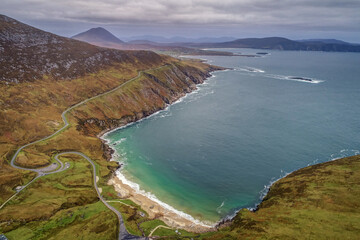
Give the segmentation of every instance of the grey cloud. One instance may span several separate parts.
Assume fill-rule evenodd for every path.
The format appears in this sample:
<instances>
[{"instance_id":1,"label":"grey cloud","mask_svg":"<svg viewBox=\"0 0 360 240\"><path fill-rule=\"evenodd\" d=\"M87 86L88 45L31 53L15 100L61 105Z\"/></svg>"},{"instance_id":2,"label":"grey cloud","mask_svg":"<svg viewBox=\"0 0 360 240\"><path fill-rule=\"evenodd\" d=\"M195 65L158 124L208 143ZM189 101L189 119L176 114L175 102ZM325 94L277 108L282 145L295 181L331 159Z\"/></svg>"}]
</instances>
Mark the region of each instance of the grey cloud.
<instances>
[{"instance_id":1,"label":"grey cloud","mask_svg":"<svg viewBox=\"0 0 360 240\"><path fill-rule=\"evenodd\" d=\"M360 32L360 0L150 0L71 0L53 1L45 0L2 0L1 6L4 14L24 19L40 21L74 22L97 25L140 26L154 26L168 28L178 26L190 28L196 26L226 28L248 28L252 26L262 26L266 28L276 27L292 29L296 29L349 31Z\"/></svg>"},{"instance_id":2,"label":"grey cloud","mask_svg":"<svg viewBox=\"0 0 360 240\"><path fill-rule=\"evenodd\" d=\"M355 28L360 26L360 1L348 0L339 1L337 0L279 0L275 1L263 0L220 0L155 0L151 1L145 0L106 0L102 1L86 0L67 0L59 1L35 0L24 0L20 2L15 0L3 0L2 8L14 12L23 12L32 15L37 18L42 18L85 21L100 23L155 23L210 24L226 23L233 24L289 24L306 25L314 23L338 27L345 24L350 24Z\"/></svg>"}]
</instances>

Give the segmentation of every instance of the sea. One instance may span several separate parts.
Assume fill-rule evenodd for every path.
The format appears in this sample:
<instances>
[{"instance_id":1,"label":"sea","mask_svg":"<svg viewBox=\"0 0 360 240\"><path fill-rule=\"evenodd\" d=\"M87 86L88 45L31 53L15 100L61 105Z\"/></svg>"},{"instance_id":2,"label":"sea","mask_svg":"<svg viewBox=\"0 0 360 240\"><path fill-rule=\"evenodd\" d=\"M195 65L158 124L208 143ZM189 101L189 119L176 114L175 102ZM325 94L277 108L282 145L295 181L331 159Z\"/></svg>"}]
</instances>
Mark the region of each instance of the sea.
<instances>
[{"instance_id":1,"label":"sea","mask_svg":"<svg viewBox=\"0 0 360 240\"><path fill-rule=\"evenodd\" d=\"M108 133L104 137L115 151L113 159L125 164L116 174L122 179L139 191L185 216L213 225L220 220L234 215L239 209L246 208L253 209L260 203L272 183L293 171L314 164L329 161L339 158L359 154L360 144L360 53L346 53L266 50L267 55L259 57L229 56L195 56L211 64L229 68L229 70L216 72L193 92L161 111L143 120ZM255 54L265 50L247 49L219 49L240 54Z\"/></svg>"}]
</instances>

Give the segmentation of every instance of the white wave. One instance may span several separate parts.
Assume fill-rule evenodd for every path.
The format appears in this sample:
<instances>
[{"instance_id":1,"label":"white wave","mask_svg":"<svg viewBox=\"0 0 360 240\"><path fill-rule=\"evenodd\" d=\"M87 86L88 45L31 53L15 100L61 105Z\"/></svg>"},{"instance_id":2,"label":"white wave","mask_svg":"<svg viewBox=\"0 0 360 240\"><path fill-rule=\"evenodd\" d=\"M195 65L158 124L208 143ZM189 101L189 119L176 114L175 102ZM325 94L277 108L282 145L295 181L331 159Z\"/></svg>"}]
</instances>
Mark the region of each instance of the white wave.
<instances>
[{"instance_id":1,"label":"white wave","mask_svg":"<svg viewBox=\"0 0 360 240\"><path fill-rule=\"evenodd\" d=\"M284 80L294 81L307 83L311 83L316 84L324 82L324 80L317 79L308 77L288 76L282 75L268 74L264 76L275 79Z\"/></svg>"},{"instance_id":2,"label":"white wave","mask_svg":"<svg viewBox=\"0 0 360 240\"><path fill-rule=\"evenodd\" d=\"M163 207L167 210L172 212L198 225L199 225L207 227L213 227L214 223L200 221L200 220L196 219L190 215L181 211L176 209L168 204L158 199L153 193L144 191L140 187L140 185L129 180L122 174L120 170L116 170L116 176L121 180L123 184L125 184L129 186L136 191L136 193L140 194L146 197L155 202Z\"/></svg>"},{"instance_id":3,"label":"white wave","mask_svg":"<svg viewBox=\"0 0 360 240\"><path fill-rule=\"evenodd\" d=\"M321 162L323 162L332 161L346 157L357 155L360 153L360 150L356 150L352 149L351 150L347 149L342 149L337 153L331 154L329 158L326 160ZM295 171L297 170L295 170L290 172L286 172L282 170L281 171L280 177L276 178L272 178L269 183L270 184L265 185L263 189L259 192L260 197L258 198L262 201L264 197L265 197L269 190L272 185L279 180L287 176L291 173ZM319 159L316 159L313 161L306 165L308 166L311 166L319 163ZM250 209L254 210L259 204L260 203L256 204L255 208L249 208L250 211Z\"/></svg>"},{"instance_id":4,"label":"white wave","mask_svg":"<svg viewBox=\"0 0 360 240\"><path fill-rule=\"evenodd\" d=\"M343 149L338 152L340 153L335 153L331 154L328 160L329 161L331 161L339 159L346 157L357 155L360 153L360 150L352 149Z\"/></svg>"},{"instance_id":5,"label":"white wave","mask_svg":"<svg viewBox=\"0 0 360 240\"><path fill-rule=\"evenodd\" d=\"M119 168L116 172L116 176L125 184L133 188L136 192L145 196L162 206L166 209L177 214L178 215L196 224L201 225L207 227L212 227L216 224L209 222L201 221L195 218L190 215L176 209L169 205L164 202L160 201L154 194L141 190L139 184L129 181L121 172ZM160 110L146 117L134 122L129 123L125 125L114 129L107 132L100 137L103 140L107 143L112 142L106 138L110 133L123 129L132 125L153 117L159 114L169 110L170 107L185 100L188 97L199 92L202 84L197 84L198 89L187 94L180 98L176 101L171 104L166 105L166 107L162 110ZM123 165L126 165L126 153L120 153L112 144L108 144L111 149L115 150L112 156L111 161L116 161ZM204 83L208 80L216 77L215 73L225 71L229 71L230 69L220 70L212 72L211 75ZM167 115L165 113L164 117Z\"/></svg>"},{"instance_id":6,"label":"white wave","mask_svg":"<svg viewBox=\"0 0 360 240\"><path fill-rule=\"evenodd\" d=\"M239 68L238 70L247 72L256 73L264 73L265 71L261 69L250 67L241 67L243 68Z\"/></svg>"},{"instance_id":7,"label":"white wave","mask_svg":"<svg viewBox=\"0 0 360 240\"><path fill-rule=\"evenodd\" d=\"M225 202L224 200L220 205L220 206L216 208L216 210L220 215L221 211L221 208L224 206Z\"/></svg>"},{"instance_id":8,"label":"white wave","mask_svg":"<svg viewBox=\"0 0 360 240\"><path fill-rule=\"evenodd\" d=\"M269 192L270 188L274 183L290 174L292 172L286 172L282 170L280 171L280 176L276 178L277 177L273 177L268 184L264 185L264 187L259 193L260 197L259 195L259 200L262 201L268 192ZM259 203L255 206L255 208L257 207Z\"/></svg>"},{"instance_id":9,"label":"white wave","mask_svg":"<svg viewBox=\"0 0 360 240\"><path fill-rule=\"evenodd\" d=\"M121 138L120 140L116 141L112 144L114 146L120 144L125 141L126 141L126 138Z\"/></svg>"}]
</instances>

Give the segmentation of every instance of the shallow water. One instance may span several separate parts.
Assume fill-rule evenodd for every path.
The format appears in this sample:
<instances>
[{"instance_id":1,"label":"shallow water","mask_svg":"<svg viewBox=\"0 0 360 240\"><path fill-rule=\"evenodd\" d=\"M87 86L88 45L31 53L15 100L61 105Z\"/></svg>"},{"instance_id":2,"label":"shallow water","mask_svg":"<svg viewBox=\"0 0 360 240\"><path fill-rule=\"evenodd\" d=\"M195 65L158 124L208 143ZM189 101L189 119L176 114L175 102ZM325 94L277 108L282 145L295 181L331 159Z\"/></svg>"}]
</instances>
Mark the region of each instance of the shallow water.
<instances>
[{"instance_id":1,"label":"shallow water","mask_svg":"<svg viewBox=\"0 0 360 240\"><path fill-rule=\"evenodd\" d=\"M157 198L198 219L214 222L240 208L253 207L259 202L270 182L292 171L308 165L359 153L360 131L360 54L351 53L298 52L288 51L266 51L272 54L260 58L209 56L203 57L213 64L236 69L231 71L217 72L194 92L167 109L145 120L125 128L112 132L105 137L116 150L115 158L126 163L122 173L130 180L141 185L141 189L155 194ZM226 49L234 52L255 53L258 50L234 49ZM311 79L312 81L298 79L298 78Z\"/></svg>"}]
</instances>

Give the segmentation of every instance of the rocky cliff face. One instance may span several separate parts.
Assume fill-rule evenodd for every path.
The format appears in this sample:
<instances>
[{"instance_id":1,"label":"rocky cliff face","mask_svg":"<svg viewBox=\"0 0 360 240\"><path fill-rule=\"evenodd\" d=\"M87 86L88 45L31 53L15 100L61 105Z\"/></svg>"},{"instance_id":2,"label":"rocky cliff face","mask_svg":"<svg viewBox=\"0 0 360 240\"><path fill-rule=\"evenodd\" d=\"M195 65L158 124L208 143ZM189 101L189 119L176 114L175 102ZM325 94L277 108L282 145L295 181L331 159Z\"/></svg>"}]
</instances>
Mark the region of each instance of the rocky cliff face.
<instances>
[{"instance_id":1,"label":"rocky cliff face","mask_svg":"<svg viewBox=\"0 0 360 240\"><path fill-rule=\"evenodd\" d=\"M98 160L103 176L107 176L114 165L103 160L111 154L96 136L101 132L141 118L161 109L181 96L195 88L195 83L201 82L209 75L209 71L217 69L206 64L194 61L183 61L148 51L123 51L98 47L89 44L48 33L24 24L0 14L0 157L0 203L13 194L13 189L18 185L23 185L30 176L9 166L9 161L19 146L48 136L63 126L61 113L71 106L84 100L109 91L136 77L139 71L149 69L155 70L144 72L139 79L102 98L90 102L72 111L71 127L45 143L24 149L24 155L20 162L25 166L37 167L47 165L55 152L65 151L70 149L86 153L93 159Z\"/></svg>"},{"instance_id":2,"label":"rocky cliff face","mask_svg":"<svg viewBox=\"0 0 360 240\"><path fill-rule=\"evenodd\" d=\"M202 65L203 68L195 67L188 63L179 62L166 65L159 70L146 72L142 74L141 78L110 95L106 97L106 102L97 99L92 105L85 105L80 107L73 111L73 115L78 121L77 129L87 135L94 136L100 132L116 128L141 119L150 115L162 109L182 97L186 94L196 89L196 84L203 83L206 78L210 77L210 72L221 68L210 66Z\"/></svg>"}]
</instances>

